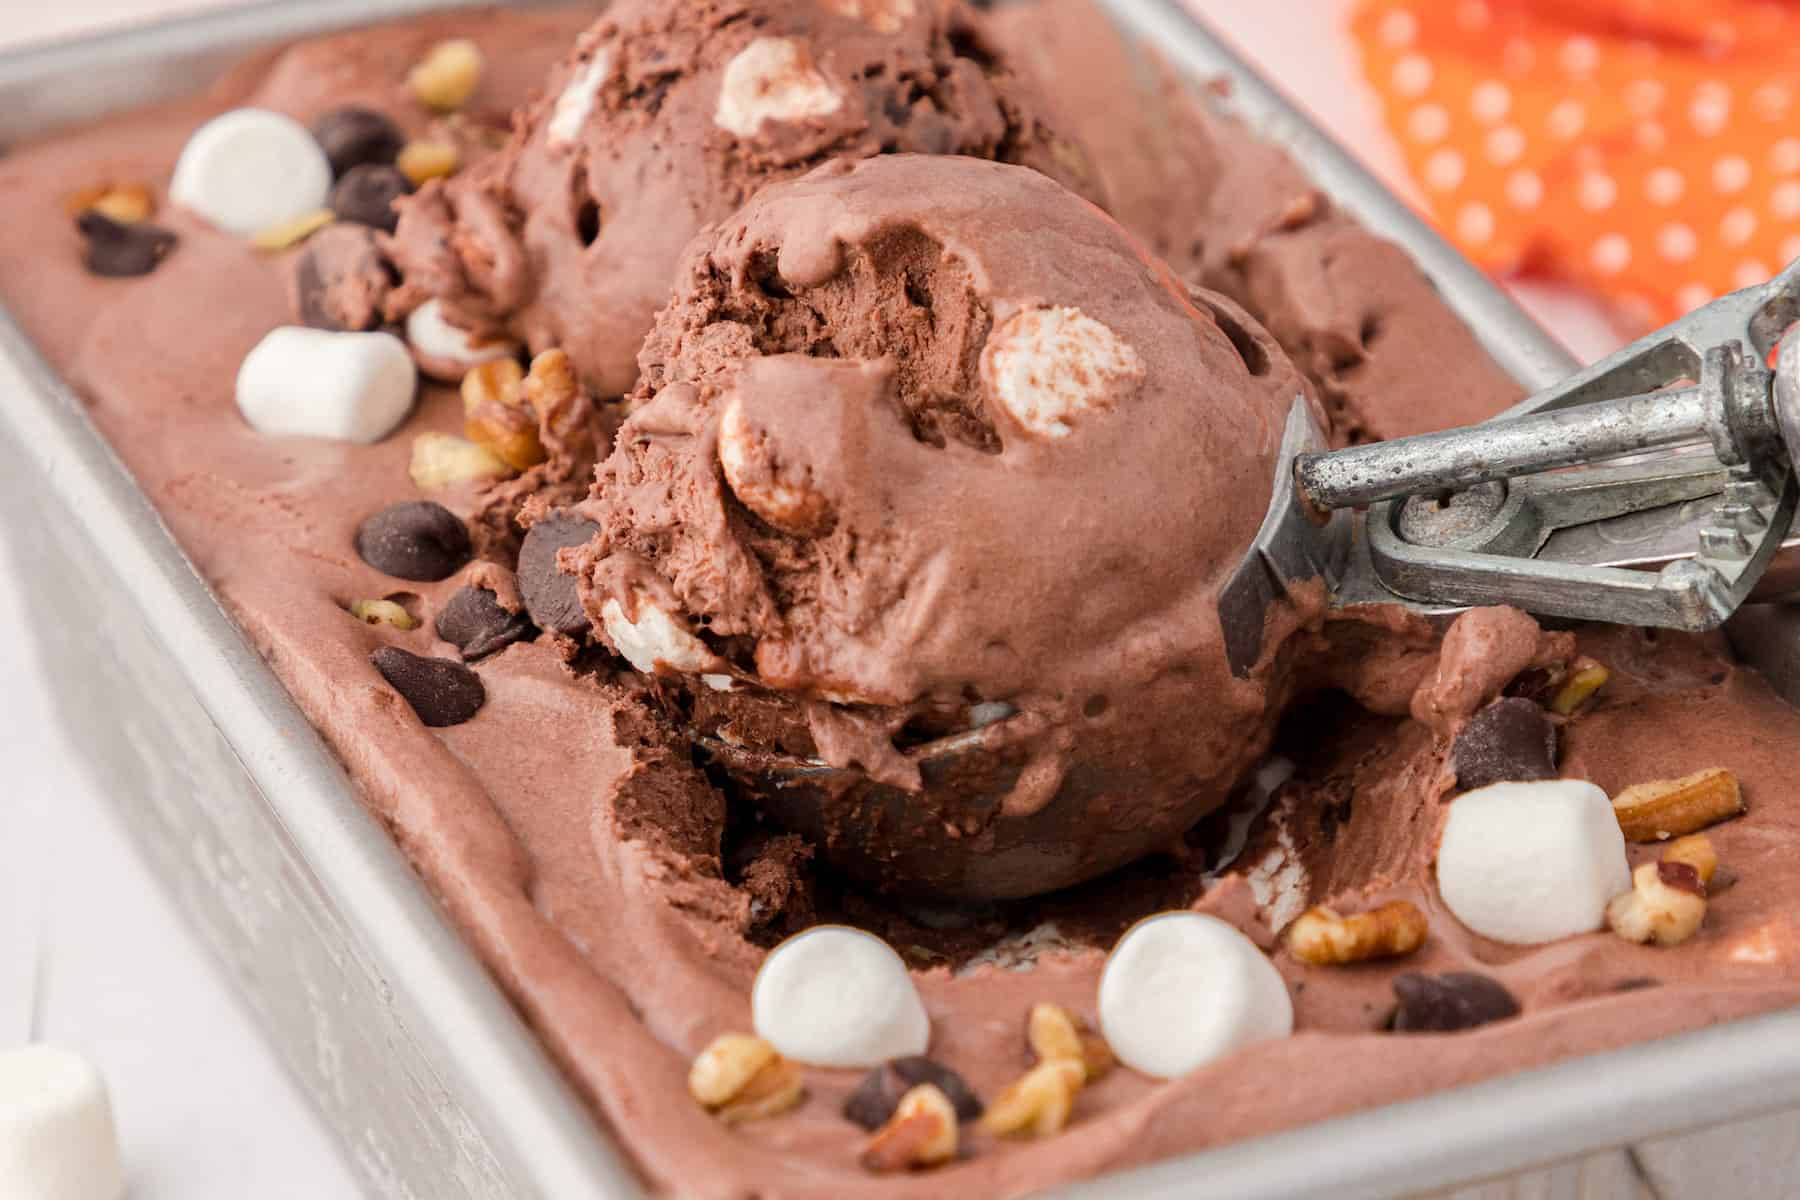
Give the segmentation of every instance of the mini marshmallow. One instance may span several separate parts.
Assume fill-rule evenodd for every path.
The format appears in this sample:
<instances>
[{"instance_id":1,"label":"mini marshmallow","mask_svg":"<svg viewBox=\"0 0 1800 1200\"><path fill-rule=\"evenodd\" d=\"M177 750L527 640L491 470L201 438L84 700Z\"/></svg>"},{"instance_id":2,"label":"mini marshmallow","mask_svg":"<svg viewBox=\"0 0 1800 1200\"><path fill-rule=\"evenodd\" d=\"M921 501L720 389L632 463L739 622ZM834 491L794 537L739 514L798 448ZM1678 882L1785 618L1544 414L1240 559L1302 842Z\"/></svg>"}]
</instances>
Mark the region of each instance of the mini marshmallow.
<instances>
[{"instance_id":1,"label":"mini marshmallow","mask_svg":"<svg viewBox=\"0 0 1800 1200\"><path fill-rule=\"evenodd\" d=\"M246 421L261 434L320 437L367 444L379 442L401 424L411 410L417 389L417 370L403 342L389 333L334 332L287 325L271 331L242 361L236 384L237 403Z\"/></svg>"},{"instance_id":2,"label":"mini marshmallow","mask_svg":"<svg viewBox=\"0 0 1800 1200\"><path fill-rule=\"evenodd\" d=\"M478 340L468 332L451 324L444 318L441 301L434 299L422 304L407 317L405 328L407 339L420 370L429 377L445 382L459 382L470 369L483 363L516 357L520 349L517 343L502 339Z\"/></svg>"},{"instance_id":3,"label":"mini marshmallow","mask_svg":"<svg viewBox=\"0 0 1800 1200\"><path fill-rule=\"evenodd\" d=\"M635 669L646 674L695 673L710 671L720 665L718 658L703 642L656 604L639 595L636 605L636 620L627 616L622 605L615 599L607 599L602 606L602 626L618 651Z\"/></svg>"},{"instance_id":4,"label":"mini marshmallow","mask_svg":"<svg viewBox=\"0 0 1800 1200\"><path fill-rule=\"evenodd\" d=\"M720 127L743 138L755 135L765 121L790 121L832 114L842 107L843 97L813 65L807 46L797 39L765 37L752 41L726 65L714 121Z\"/></svg>"},{"instance_id":5,"label":"mini marshmallow","mask_svg":"<svg viewBox=\"0 0 1800 1200\"><path fill-rule=\"evenodd\" d=\"M192 135L181 153L169 189L170 200L228 232L247 236L327 206L334 173L325 152L304 125L284 115L261 109L236 109L211 120Z\"/></svg>"},{"instance_id":6,"label":"mini marshmallow","mask_svg":"<svg viewBox=\"0 0 1800 1200\"><path fill-rule=\"evenodd\" d=\"M825 531L831 523L832 511L828 500L797 478L803 471L758 470L765 466L766 444L745 416L741 400L734 398L727 406L721 418L718 434L718 458L731 490L745 506L775 528L795 536L806 537Z\"/></svg>"},{"instance_id":7,"label":"mini marshmallow","mask_svg":"<svg viewBox=\"0 0 1800 1200\"><path fill-rule=\"evenodd\" d=\"M1623 835L1606 793L1590 782L1575 780L1497 783L1459 796L1451 806L1438 849L1436 869L1441 897L1454 916L1477 935L1512 944L1537 944L1602 928L1609 899L1632 888Z\"/></svg>"},{"instance_id":8,"label":"mini marshmallow","mask_svg":"<svg viewBox=\"0 0 1800 1200\"><path fill-rule=\"evenodd\" d=\"M816 926L781 943L767 955L751 989L754 1031L790 1059L815 1066L872 1068L894 1058L924 1054L930 1035L929 1019L904 962L883 940L860 930L843 926Z\"/></svg>"},{"instance_id":9,"label":"mini marshmallow","mask_svg":"<svg viewBox=\"0 0 1800 1200\"><path fill-rule=\"evenodd\" d=\"M1143 1074L1158 1078L1176 1078L1254 1043L1286 1037L1293 1030L1293 1005L1281 975L1258 947L1228 922L1203 914L1181 910L1141 920L1122 937L1109 956L1099 984L1099 1020L1106 1039L1120 1061Z\"/></svg>"},{"instance_id":10,"label":"mini marshmallow","mask_svg":"<svg viewBox=\"0 0 1800 1200\"><path fill-rule=\"evenodd\" d=\"M1107 411L1145 379L1145 368L1136 350L1103 324L1072 307L1028 308L1012 315L990 334L982 355L981 372L987 391L1028 434L1051 439L1067 437L1073 430L1071 421L1087 413Z\"/></svg>"},{"instance_id":11,"label":"mini marshmallow","mask_svg":"<svg viewBox=\"0 0 1800 1200\"><path fill-rule=\"evenodd\" d=\"M29 1045L0 1053L0 1186L9 1200L120 1200L125 1182L111 1108L104 1083L95 1066L76 1054L43 1045Z\"/></svg>"},{"instance_id":12,"label":"mini marshmallow","mask_svg":"<svg viewBox=\"0 0 1800 1200\"><path fill-rule=\"evenodd\" d=\"M593 109L599 92L612 72L613 55L611 47L602 47L595 51L592 58L577 71L555 101L547 126L547 140L551 146L566 145L575 141Z\"/></svg>"}]
</instances>

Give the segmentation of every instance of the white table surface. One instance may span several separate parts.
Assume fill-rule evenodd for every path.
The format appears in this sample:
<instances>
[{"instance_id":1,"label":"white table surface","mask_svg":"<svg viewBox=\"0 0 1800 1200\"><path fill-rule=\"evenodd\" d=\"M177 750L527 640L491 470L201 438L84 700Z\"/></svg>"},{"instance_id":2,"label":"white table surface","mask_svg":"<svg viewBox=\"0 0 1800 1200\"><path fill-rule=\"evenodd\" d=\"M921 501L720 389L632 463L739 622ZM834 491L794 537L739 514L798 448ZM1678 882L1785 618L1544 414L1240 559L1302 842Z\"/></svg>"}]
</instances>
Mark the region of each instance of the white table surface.
<instances>
[{"instance_id":1,"label":"white table surface","mask_svg":"<svg viewBox=\"0 0 1800 1200\"><path fill-rule=\"evenodd\" d=\"M310 1109L111 817L110 804L82 775L63 740L47 720L48 700L39 668L20 636L0 635L0 762L15 783L0 800L0 1047L37 1037L84 1051L100 1064L110 1083L134 1200L325 1200L355 1195L355 1185ZM1328 16L1344 9L1343 0L1262 0L1247 11L1241 0L1190 0L1399 187L1398 159L1380 133L1373 101L1360 85L1351 51ZM174 12L226 6L242 0L65 0L58 4L5 2L0 47ZM1590 303L1529 288L1524 297L1589 355L1610 346L1615 336ZM23 618L14 578L30 566L0 557L0 631L20 630ZM4 514L0 512L0 556L4 555Z\"/></svg>"}]
</instances>

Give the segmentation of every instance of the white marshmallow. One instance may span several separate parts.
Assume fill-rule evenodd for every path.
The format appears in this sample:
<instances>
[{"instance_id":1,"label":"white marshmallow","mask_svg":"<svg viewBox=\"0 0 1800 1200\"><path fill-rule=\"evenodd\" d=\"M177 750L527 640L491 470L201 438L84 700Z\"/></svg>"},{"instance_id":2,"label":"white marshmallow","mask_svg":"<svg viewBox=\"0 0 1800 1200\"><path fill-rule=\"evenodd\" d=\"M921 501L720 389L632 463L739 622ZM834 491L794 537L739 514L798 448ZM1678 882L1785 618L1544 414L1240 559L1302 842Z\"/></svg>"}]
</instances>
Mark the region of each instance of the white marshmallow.
<instances>
[{"instance_id":1,"label":"white marshmallow","mask_svg":"<svg viewBox=\"0 0 1800 1200\"><path fill-rule=\"evenodd\" d=\"M211 120L192 135L182 151L169 188L170 200L228 232L247 236L325 206L334 180L327 156L306 127L285 115L261 109L236 109Z\"/></svg>"},{"instance_id":2,"label":"white marshmallow","mask_svg":"<svg viewBox=\"0 0 1800 1200\"><path fill-rule=\"evenodd\" d=\"M444 382L459 382L468 370L483 363L518 356L520 348L517 343L506 340L477 340L468 332L449 323L444 317L441 302L434 298L414 309L405 322L406 336L420 370L426 375Z\"/></svg>"},{"instance_id":3,"label":"white marshmallow","mask_svg":"<svg viewBox=\"0 0 1800 1200\"><path fill-rule=\"evenodd\" d=\"M765 121L789 121L832 114L842 108L843 96L813 65L807 46L797 39L764 37L751 42L725 66L714 123L741 138L754 136Z\"/></svg>"},{"instance_id":4,"label":"white marshmallow","mask_svg":"<svg viewBox=\"0 0 1800 1200\"><path fill-rule=\"evenodd\" d=\"M1632 888L1623 835L1605 791L1585 780L1498 783L1463 794L1453 802L1438 848L1436 870L1440 894L1454 916L1476 934L1510 944L1536 944L1600 929L1609 899Z\"/></svg>"},{"instance_id":5,"label":"white marshmallow","mask_svg":"<svg viewBox=\"0 0 1800 1200\"><path fill-rule=\"evenodd\" d=\"M246 421L260 433L328 438L367 444L379 442L402 423L412 409L417 389L417 368L402 341L388 333L334 332L287 325L273 330L243 359L236 383L237 402Z\"/></svg>"},{"instance_id":6,"label":"white marshmallow","mask_svg":"<svg viewBox=\"0 0 1800 1200\"><path fill-rule=\"evenodd\" d=\"M1024 309L1008 318L988 336L980 368L988 392L1027 433L1044 438L1062 438L1074 431L1070 421L1090 412L1111 410L1119 398L1143 382L1146 370L1136 350L1103 324L1072 307Z\"/></svg>"},{"instance_id":7,"label":"white marshmallow","mask_svg":"<svg viewBox=\"0 0 1800 1200\"><path fill-rule=\"evenodd\" d=\"M775 470L772 478L758 478L758 459L764 449L744 413L741 399L732 398L720 420L717 453L728 484L742 503L770 525L791 535L804 537L825 531L832 516L830 502L794 477L802 472Z\"/></svg>"},{"instance_id":8,"label":"white marshmallow","mask_svg":"<svg viewBox=\"0 0 1800 1200\"><path fill-rule=\"evenodd\" d=\"M718 658L703 642L661 608L640 595L636 604L636 621L627 616L622 605L615 599L607 599L602 606L602 626L621 656L639 671L648 674L708 672L720 665Z\"/></svg>"},{"instance_id":9,"label":"white marshmallow","mask_svg":"<svg viewBox=\"0 0 1800 1200\"><path fill-rule=\"evenodd\" d=\"M1106 1040L1122 1063L1156 1078L1176 1078L1249 1045L1288 1036L1293 1028L1293 1008L1285 982L1265 955L1231 924L1212 916L1182 910L1141 920L1121 938L1106 962L1099 986L1099 1019Z\"/></svg>"},{"instance_id":10,"label":"white marshmallow","mask_svg":"<svg viewBox=\"0 0 1800 1200\"><path fill-rule=\"evenodd\" d=\"M791 1060L822 1067L875 1067L892 1058L923 1054L930 1039L929 1019L904 962L888 944L867 932L843 926L816 926L783 942L768 954L754 981L752 999L754 1031Z\"/></svg>"},{"instance_id":11,"label":"white marshmallow","mask_svg":"<svg viewBox=\"0 0 1800 1200\"><path fill-rule=\"evenodd\" d=\"M589 61L578 70L555 101L547 126L547 139L551 146L566 145L575 141L592 111L599 92L612 73L613 51L609 46L597 49Z\"/></svg>"},{"instance_id":12,"label":"white marshmallow","mask_svg":"<svg viewBox=\"0 0 1800 1200\"><path fill-rule=\"evenodd\" d=\"M9 1200L117 1200L124 1193L124 1177L112 1114L104 1082L94 1066L76 1054L43 1045L29 1045L0 1053L0 1189Z\"/></svg>"}]
</instances>

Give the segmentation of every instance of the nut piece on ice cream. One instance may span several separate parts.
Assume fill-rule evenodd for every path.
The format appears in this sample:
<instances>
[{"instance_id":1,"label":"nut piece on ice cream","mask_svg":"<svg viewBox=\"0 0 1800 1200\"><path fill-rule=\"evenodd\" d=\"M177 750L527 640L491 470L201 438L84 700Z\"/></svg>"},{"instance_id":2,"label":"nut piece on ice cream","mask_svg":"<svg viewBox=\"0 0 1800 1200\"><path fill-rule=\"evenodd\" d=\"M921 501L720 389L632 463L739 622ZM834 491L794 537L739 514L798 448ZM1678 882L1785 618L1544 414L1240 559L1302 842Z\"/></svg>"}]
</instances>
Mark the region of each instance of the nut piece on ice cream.
<instances>
[{"instance_id":1,"label":"nut piece on ice cream","mask_svg":"<svg viewBox=\"0 0 1800 1200\"><path fill-rule=\"evenodd\" d=\"M986 35L985 17L957 0L740 0L734 3L618 0L585 34L545 84L543 99L525 111L511 142L496 158L397 202L401 222L389 248L404 281L398 308L437 298L451 324L478 337L508 337L536 352L555 346L567 351L587 389L602 397L626 395L636 379L636 352L664 301L683 248L705 225L725 219L765 184L798 176L830 159L917 152L999 158L1035 167L1101 200L1081 152L1052 133L1040 116L1048 107Z\"/></svg>"},{"instance_id":2,"label":"nut piece on ice cream","mask_svg":"<svg viewBox=\"0 0 1800 1200\"><path fill-rule=\"evenodd\" d=\"M601 529L573 561L587 615L641 669L657 671L673 715L702 735L861 768L855 794L762 784L753 769L722 764L772 821L808 838L841 867L888 890L961 897L1027 896L1089 879L1166 844L1221 801L1263 750L1288 682L1285 658L1248 681L1232 678L1223 651L1216 592L1261 523L1287 411L1306 386L1266 334L1218 297L1195 297L1107 216L1037 171L968 158L897 155L828 165L802 179L772 186L689 249L673 300L643 348L643 382L590 498L568 511ZM973 729L980 748L950 769L907 755L918 744ZM676 654L642 647L666 630L662 613L681 634ZM732 691L711 697L700 672L733 676Z\"/></svg>"}]
</instances>

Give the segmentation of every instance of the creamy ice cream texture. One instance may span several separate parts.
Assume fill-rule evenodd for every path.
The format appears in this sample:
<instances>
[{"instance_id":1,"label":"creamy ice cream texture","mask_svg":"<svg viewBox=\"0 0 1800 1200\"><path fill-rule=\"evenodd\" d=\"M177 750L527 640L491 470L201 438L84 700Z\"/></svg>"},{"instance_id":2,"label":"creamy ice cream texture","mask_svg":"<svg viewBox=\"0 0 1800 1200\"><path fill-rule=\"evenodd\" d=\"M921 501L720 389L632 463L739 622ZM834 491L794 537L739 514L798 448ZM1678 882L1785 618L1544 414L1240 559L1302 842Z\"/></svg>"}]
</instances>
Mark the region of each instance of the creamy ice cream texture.
<instances>
[{"instance_id":1,"label":"creamy ice cream texture","mask_svg":"<svg viewBox=\"0 0 1800 1200\"><path fill-rule=\"evenodd\" d=\"M1035 89L1007 66L967 8L944 0L770 0L673 4L660 0L620 0L549 74L545 94L527 110L509 146L487 164L406 200L392 253L409 281L408 302L435 295L451 322L481 331L506 331L537 350L556 345L568 352L584 382L602 397L625 394L635 382L637 349L664 301L682 248L706 223L724 219L765 183L797 176L829 159L897 152L974 155L1029 165L1094 192L1084 158L1072 143L1055 136L1034 110Z\"/></svg>"},{"instance_id":2,"label":"creamy ice cream texture","mask_svg":"<svg viewBox=\"0 0 1800 1200\"><path fill-rule=\"evenodd\" d=\"M1034 170L972 159L893 156L832 165L765 191L693 246L642 357L643 382L590 500L575 509L601 531L577 562L592 623L620 655L701 695L705 710L678 714L739 745L760 720L793 726L782 741L876 781L865 793L817 795L790 787L765 788L766 807L859 876L900 890L985 899L1036 894L1090 879L1168 842L1221 802L1266 743L1277 711L1268 680L1234 681L1223 655L1215 594L1260 522L1285 413L1308 386L1256 324L1225 298L1190 290L1098 210ZM900 746L919 724L1000 702L1013 712L981 731L990 772L927 780ZM737 681L722 697L701 675Z\"/></svg>"},{"instance_id":3,"label":"creamy ice cream texture","mask_svg":"<svg viewBox=\"0 0 1800 1200\"><path fill-rule=\"evenodd\" d=\"M181 239L145 279L88 274L61 200L103 179L141 179L162 195L189 135L225 110L259 107L310 123L328 109L355 103L388 112L410 137L452 138L475 172L493 151L483 136L563 62L587 21L577 12L444 17L300 45L252 61L205 98L119 118L0 157L0 295L67 378L217 593L338 754L367 802L652 1188L670 1194L885 1195L1010 1194L1793 1002L1800 879L1791 867L1800 820L1785 749L1800 733L1794 712L1716 642L1593 629L1544 636L1516 613L1472 613L1444 640L1391 613L1296 632L1289 641L1323 665L1273 740L1293 769L1260 818L1227 809L1112 877L1042 899L956 906L890 902L845 885L809 849L713 788L662 716L668 684L589 653L564 668L564 643L511 626L470 668L486 698L472 719L428 729L370 660L379 649L454 661L445 615L470 609L497 632L522 601L505 544L443 581L402 582L358 558L352 539L369 515L420 497L406 473L414 436L461 430L461 398L428 382L398 433L374 445L258 433L237 411L232 384L245 357L273 330L298 320L289 281L304 249L272 256L172 205L155 215ZM1117 1069L1083 1089L1066 1130L1042 1141L995 1137L967 1124L962 1159L918 1175L872 1176L856 1163L866 1133L839 1113L860 1072L808 1068L804 1103L775 1119L728 1127L685 1094L687 1066L717 1033L753 1028L752 983L772 944L823 921L874 931L901 955L930 1023L927 1052L991 1101L1020 1076L1026 1013L1051 1002L1093 1023L1107 948L1138 918L1167 908L1216 915L1258 946L1286 982L1296 1032L1250 1043L1168 1082ZM1233 296L1270 331L1323 399L1340 435L1399 432L1496 411L1515 391L1400 254L1334 212L1278 153L1174 94L1136 91L1130 63L1103 24L1075 5L1022 12L999 45L1058 82L1053 119L1087 143L1112 213L1192 280ZM1641 947L1604 931L1523 947L1476 936L1446 908L1431 870L1459 729L1493 697L1582 652L1612 671L1596 701L1559 725L1559 771L1607 790L1725 763L1741 778L1750 812L1709 830L1721 863L1699 933L1675 948ZM1353 911L1409 899L1430 919L1430 937L1400 965L1313 966L1285 950L1273 933L1313 902ZM489 66L458 123L420 109L403 80L434 44L456 35L476 38ZM1075 452L1143 410L1124 401L1071 416L1055 382L1023 408L1070 432L1037 437L994 414L1005 453ZM741 409L738 480L791 528L809 527L806 478L758 455L762 409ZM1086 326L1053 313L1073 307L1130 346L1151 387L1161 353L1087 295L1047 299L1029 345L1095 344ZM980 431L937 409L945 448L909 441L917 454L958 455ZM576 499L563 481L521 477L494 487ZM449 492L441 499L478 526L486 495ZM418 623L364 623L367 600L389 603ZM1398 1000L1404 1029L1466 1029L1450 1036L1385 1033ZM1109 379L1130 379L1131 358L1108 353ZM773 362L752 344L718 361ZM346 313L380 289L340 290ZM1655 860L1657 846L1630 845L1633 866Z\"/></svg>"}]
</instances>

